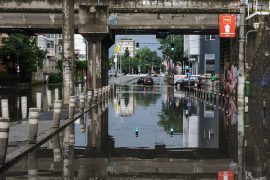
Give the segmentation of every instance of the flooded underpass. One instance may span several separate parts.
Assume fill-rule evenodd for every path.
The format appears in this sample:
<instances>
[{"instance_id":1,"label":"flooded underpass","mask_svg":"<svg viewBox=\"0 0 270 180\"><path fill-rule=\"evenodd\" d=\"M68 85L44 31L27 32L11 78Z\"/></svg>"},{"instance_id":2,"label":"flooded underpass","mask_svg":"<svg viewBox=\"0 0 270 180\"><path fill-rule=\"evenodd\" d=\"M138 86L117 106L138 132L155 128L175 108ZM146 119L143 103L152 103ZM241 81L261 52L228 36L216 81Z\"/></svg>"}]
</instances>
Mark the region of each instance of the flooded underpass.
<instances>
[{"instance_id":1,"label":"flooded underpass","mask_svg":"<svg viewBox=\"0 0 270 180\"><path fill-rule=\"evenodd\" d=\"M114 92L114 97L107 102L101 103L90 111L84 118L80 119L37 149L36 149L2 173L1 179L126 179L216 179L220 177L230 179L270 179L269 130L269 113L263 106L262 101L249 99L249 112L245 112L243 121L238 119L236 103L233 97L226 98L225 103L219 103L201 100L191 92L164 85L150 86L132 86L118 86Z\"/></svg>"}]
</instances>

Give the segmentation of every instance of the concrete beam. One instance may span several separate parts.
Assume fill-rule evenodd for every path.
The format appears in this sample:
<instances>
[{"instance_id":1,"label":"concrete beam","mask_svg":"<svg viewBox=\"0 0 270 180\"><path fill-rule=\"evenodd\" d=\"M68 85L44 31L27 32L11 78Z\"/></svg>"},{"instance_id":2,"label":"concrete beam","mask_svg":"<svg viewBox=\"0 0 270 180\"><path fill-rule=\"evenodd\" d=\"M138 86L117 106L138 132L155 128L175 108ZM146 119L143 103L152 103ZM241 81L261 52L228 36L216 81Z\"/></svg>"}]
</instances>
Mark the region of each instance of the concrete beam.
<instances>
[{"instance_id":1,"label":"concrete beam","mask_svg":"<svg viewBox=\"0 0 270 180\"><path fill-rule=\"evenodd\" d=\"M119 8L125 9L148 8L161 8L172 9L170 8L179 9L184 9L189 8L193 9L218 10L216 11L224 10L228 10L227 13L231 10L239 10L240 1L234 0L230 0L226 1L222 0L211 1L199 0L182 0L180 1L176 0L172 1L164 0L146 0L142 1L134 0L77 0L75 3L75 10L80 5L103 5L118 9ZM14 0L12 1L8 1L0 2L1 9L15 9L20 10L23 8L27 8L31 7L31 9L61 9L62 0L30 0L22 2L19 0Z\"/></svg>"},{"instance_id":2,"label":"concrete beam","mask_svg":"<svg viewBox=\"0 0 270 180\"><path fill-rule=\"evenodd\" d=\"M218 30L218 14L134 14L121 14L116 15L117 20L117 24L109 26L115 34L122 34L124 29L131 33L135 33L143 30L143 34L152 34L159 30L163 30L162 29L174 31L180 30L186 33L189 31L193 32L194 30L201 31L214 30ZM62 25L62 14L58 13L0 13L0 32L10 32L16 29L25 29L32 32L41 33L61 33ZM81 28L80 33L88 33L95 32L90 28L94 27L90 24L86 24L84 21L84 24L80 25ZM79 27L79 19L78 14L74 14L74 30L77 34ZM94 31L98 32L108 32L106 27L102 27ZM87 31L84 29L86 28L90 29ZM80 20L82 22L84 20Z\"/></svg>"}]
</instances>

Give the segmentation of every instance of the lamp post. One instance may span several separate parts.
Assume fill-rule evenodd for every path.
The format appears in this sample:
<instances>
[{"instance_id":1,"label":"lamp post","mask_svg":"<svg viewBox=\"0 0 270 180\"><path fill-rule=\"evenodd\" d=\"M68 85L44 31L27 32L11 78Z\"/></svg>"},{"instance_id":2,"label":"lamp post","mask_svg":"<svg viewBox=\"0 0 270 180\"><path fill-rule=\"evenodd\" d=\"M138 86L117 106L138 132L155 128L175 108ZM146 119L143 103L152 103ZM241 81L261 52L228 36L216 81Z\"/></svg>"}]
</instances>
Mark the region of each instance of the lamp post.
<instances>
[{"instance_id":1,"label":"lamp post","mask_svg":"<svg viewBox=\"0 0 270 180\"><path fill-rule=\"evenodd\" d=\"M261 23L256 22L254 24L253 22L253 27L254 29L247 31L245 37L245 63L246 67L245 65L246 69L248 66L247 67L246 56L246 52L248 41L248 35L253 32L257 32L259 28L260 24Z\"/></svg>"}]
</instances>

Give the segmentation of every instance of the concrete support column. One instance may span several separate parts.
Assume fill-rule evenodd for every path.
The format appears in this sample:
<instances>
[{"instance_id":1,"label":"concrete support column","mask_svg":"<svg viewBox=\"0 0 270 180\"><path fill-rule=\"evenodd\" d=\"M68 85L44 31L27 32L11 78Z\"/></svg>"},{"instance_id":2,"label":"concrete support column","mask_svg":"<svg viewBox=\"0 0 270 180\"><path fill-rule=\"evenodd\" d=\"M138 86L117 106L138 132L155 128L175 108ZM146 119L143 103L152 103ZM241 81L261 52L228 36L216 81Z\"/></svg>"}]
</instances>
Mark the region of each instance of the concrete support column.
<instances>
[{"instance_id":1,"label":"concrete support column","mask_svg":"<svg viewBox=\"0 0 270 180\"><path fill-rule=\"evenodd\" d=\"M109 60L109 49L114 42L110 37L111 36L106 36L102 42L102 86L104 86L108 85L108 76Z\"/></svg>"},{"instance_id":2,"label":"concrete support column","mask_svg":"<svg viewBox=\"0 0 270 180\"><path fill-rule=\"evenodd\" d=\"M98 88L99 88L102 86L102 82L101 71L102 70L101 65L101 51L102 53L101 44L102 36L94 38L93 36L92 38L90 37L87 38L88 42L88 61L89 59L87 74L88 78L87 82L87 86L88 90L92 90Z\"/></svg>"},{"instance_id":3,"label":"concrete support column","mask_svg":"<svg viewBox=\"0 0 270 180\"><path fill-rule=\"evenodd\" d=\"M62 29L63 39L63 103L68 105L69 101L69 97L74 94L74 75L73 77L74 71L74 28L74 0L63 0L62 7L63 25Z\"/></svg>"}]
</instances>

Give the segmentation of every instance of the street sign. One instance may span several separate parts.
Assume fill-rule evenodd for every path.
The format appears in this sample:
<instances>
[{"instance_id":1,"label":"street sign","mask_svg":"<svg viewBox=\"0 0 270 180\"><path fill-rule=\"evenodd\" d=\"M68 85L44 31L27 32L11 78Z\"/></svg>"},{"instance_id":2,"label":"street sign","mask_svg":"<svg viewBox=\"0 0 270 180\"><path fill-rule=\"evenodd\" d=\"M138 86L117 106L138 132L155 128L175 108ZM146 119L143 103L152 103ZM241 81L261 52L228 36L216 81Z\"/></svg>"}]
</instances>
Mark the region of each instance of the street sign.
<instances>
[{"instance_id":1,"label":"street sign","mask_svg":"<svg viewBox=\"0 0 270 180\"><path fill-rule=\"evenodd\" d=\"M232 14L220 14L219 17L219 36L225 38L234 38L236 34L235 32L236 26L236 15Z\"/></svg>"},{"instance_id":2,"label":"street sign","mask_svg":"<svg viewBox=\"0 0 270 180\"><path fill-rule=\"evenodd\" d=\"M219 171L218 174L218 180L234 180L234 172L232 171Z\"/></svg>"},{"instance_id":3,"label":"street sign","mask_svg":"<svg viewBox=\"0 0 270 180\"><path fill-rule=\"evenodd\" d=\"M118 54L120 50L120 49L119 45L116 45L114 51L115 54Z\"/></svg>"}]
</instances>

